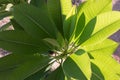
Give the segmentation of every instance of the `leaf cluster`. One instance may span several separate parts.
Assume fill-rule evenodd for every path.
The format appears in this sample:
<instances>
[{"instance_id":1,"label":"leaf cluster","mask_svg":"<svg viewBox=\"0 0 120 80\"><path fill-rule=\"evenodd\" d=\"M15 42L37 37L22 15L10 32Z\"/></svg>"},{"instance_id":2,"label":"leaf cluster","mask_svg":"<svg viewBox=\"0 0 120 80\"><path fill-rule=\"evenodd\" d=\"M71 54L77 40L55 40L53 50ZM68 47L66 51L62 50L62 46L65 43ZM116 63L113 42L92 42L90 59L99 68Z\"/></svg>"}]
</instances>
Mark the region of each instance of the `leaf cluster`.
<instances>
[{"instance_id":1,"label":"leaf cluster","mask_svg":"<svg viewBox=\"0 0 120 80\"><path fill-rule=\"evenodd\" d=\"M0 3L1 5L5 4L12 3L13 5L9 11L4 12L4 14L0 12L0 17L1 19L5 17L10 16L10 23L14 29L12 30L6 30L6 28L0 30L0 47L1 47L13 53L0 59L0 80L116 80L120 79L120 64L115 61L112 57L112 55L119 43L113 41L107 38L120 29L120 12L112 11L112 0L88 0L80 5L78 6L72 4L71 0L31 0L29 4L26 0L1 0ZM57 67L53 70L51 69L55 67L54 64L59 67Z\"/></svg>"}]
</instances>

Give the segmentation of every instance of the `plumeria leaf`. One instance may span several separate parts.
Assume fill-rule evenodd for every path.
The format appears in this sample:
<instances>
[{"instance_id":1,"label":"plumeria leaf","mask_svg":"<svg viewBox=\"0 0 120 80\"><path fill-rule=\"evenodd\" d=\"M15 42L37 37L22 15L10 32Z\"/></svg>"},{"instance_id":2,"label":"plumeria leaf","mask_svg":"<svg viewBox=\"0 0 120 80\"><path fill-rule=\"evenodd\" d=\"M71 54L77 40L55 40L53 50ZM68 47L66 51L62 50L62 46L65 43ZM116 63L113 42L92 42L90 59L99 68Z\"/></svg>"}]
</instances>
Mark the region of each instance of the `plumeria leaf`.
<instances>
[{"instance_id":1,"label":"plumeria leaf","mask_svg":"<svg viewBox=\"0 0 120 80\"><path fill-rule=\"evenodd\" d=\"M116 60L112 58L112 55L115 49L116 49L116 45L113 46L111 47L110 45L110 47L97 50L91 52L90 51L91 55L95 58L91 60L99 69L104 76L105 80L110 80L108 79L116 80L120 79L120 76L117 75L120 74L120 70L119 72L120 68L120 65ZM92 73L94 74L92 75L97 76L95 77L99 80L102 80L99 78L104 78L100 76L102 75L99 75L99 73L100 72L96 71ZM113 76L108 76L111 75ZM92 79L94 80L94 78Z\"/></svg>"},{"instance_id":2,"label":"plumeria leaf","mask_svg":"<svg viewBox=\"0 0 120 80\"><path fill-rule=\"evenodd\" d=\"M60 1L62 0L47 0L48 11L56 25L61 34L63 35L63 26L62 23L63 25L62 20L61 8L61 4Z\"/></svg>"},{"instance_id":3,"label":"plumeria leaf","mask_svg":"<svg viewBox=\"0 0 120 80\"><path fill-rule=\"evenodd\" d=\"M45 12L43 12L37 8L33 6L29 5L22 4L14 7L14 13L13 11L14 18L17 22L19 24L23 27L26 32L34 37L39 38L37 39L41 38L50 37L56 38L56 30L57 32L55 25L49 17ZM47 25L46 23L47 21Z\"/></svg>"},{"instance_id":4,"label":"plumeria leaf","mask_svg":"<svg viewBox=\"0 0 120 80\"><path fill-rule=\"evenodd\" d=\"M78 20L78 22L76 26L75 35L76 38L80 36L82 31L83 31L85 24L85 16L83 12Z\"/></svg>"},{"instance_id":5,"label":"plumeria leaf","mask_svg":"<svg viewBox=\"0 0 120 80\"><path fill-rule=\"evenodd\" d=\"M67 58L63 65L63 69L66 75L70 76L76 79L81 79L86 80L90 78L91 74L91 69L90 65L91 67L89 56L85 53L81 55L77 54L73 54L69 57ZM84 63L83 61L84 59Z\"/></svg>"},{"instance_id":6,"label":"plumeria leaf","mask_svg":"<svg viewBox=\"0 0 120 80\"><path fill-rule=\"evenodd\" d=\"M0 20L4 18L5 17L10 17L8 16L12 15L12 13L7 11L4 11L0 12Z\"/></svg>"},{"instance_id":7,"label":"plumeria leaf","mask_svg":"<svg viewBox=\"0 0 120 80\"><path fill-rule=\"evenodd\" d=\"M83 30L79 38L78 39L78 44L82 44L84 42L89 39L95 27L96 22L96 18L93 19L89 22L88 23ZM87 34L86 35L86 33L87 33Z\"/></svg>"},{"instance_id":8,"label":"plumeria leaf","mask_svg":"<svg viewBox=\"0 0 120 80\"><path fill-rule=\"evenodd\" d=\"M62 19L64 22L65 18L70 11L72 7L72 1L70 0L60 0L61 8Z\"/></svg>"},{"instance_id":9,"label":"plumeria leaf","mask_svg":"<svg viewBox=\"0 0 120 80\"><path fill-rule=\"evenodd\" d=\"M44 41L50 44L55 47L60 48L60 46L58 42L54 39L48 38L43 39Z\"/></svg>"},{"instance_id":10,"label":"plumeria leaf","mask_svg":"<svg viewBox=\"0 0 120 80\"><path fill-rule=\"evenodd\" d=\"M23 53L27 54L39 52L45 52L49 50L50 49L47 45L42 42L44 41L37 40L32 37L23 31L3 31L5 32L0 32L0 47L1 47L11 52L23 54Z\"/></svg>"},{"instance_id":11,"label":"plumeria leaf","mask_svg":"<svg viewBox=\"0 0 120 80\"><path fill-rule=\"evenodd\" d=\"M93 63L91 63L92 73L91 80L105 80L104 77L104 76L99 68Z\"/></svg>"},{"instance_id":12,"label":"plumeria leaf","mask_svg":"<svg viewBox=\"0 0 120 80\"><path fill-rule=\"evenodd\" d=\"M104 13L100 15L99 14L96 18L96 21L95 28L89 39L85 41L82 45L83 46L87 46L96 44L103 41L108 38L108 37L114 33L118 30L120 29L119 25L120 21L120 13L118 12L106 12L108 13ZM113 15L114 13L114 17ZM104 21L103 19L104 17Z\"/></svg>"},{"instance_id":13,"label":"plumeria leaf","mask_svg":"<svg viewBox=\"0 0 120 80\"><path fill-rule=\"evenodd\" d=\"M26 78L25 80L41 80L47 76L48 72L48 70L46 70L48 66L45 66L45 67L34 74Z\"/></svg>"},{"instance_id":14,"label":"plumeria leaf","mask_svg":"<svg viewBox=\"0 0 120 80\"><path fill-rule=\"evenodd\" d=\"M45 80L66 80L65 77L64 73L61 66L58 67L58 68L49 75L48 76Z\"/></svg>"},{"instance_id":15,"label":"plumeria leaf","mask_svg":"<svg viewBox=\"0 0 120 80\"><path fill-rule=\"evenodd\" d=\"M24 30L16 21L15 19L11 19L11 23L13 26L15 30Z\"/></svg>"},{"instance_id":16,"label":"plumeria leaf","mask_svg":"<svg viewBox=\"0 0 120 80\"><path fill-rule=\"evenodd\" d=\"M63 21L63 26L64 36L65 36L67 40L69 40L73 33L75 28L75 24L76 20L75 22L76 18L76 6L73 6L72 8L66 17L64 23ZM74 20L74 21L73 22L73 20Z\"/></svg>"},{"instance_id":17,"label":"plumeria leaf","mask_svg":"<svg viewBox=\"0 0 120 80\"><path fill-rule=\"evenodd\" d=\"M85 3L79 6L78 10L79 12L78 16L80 17L81 14L84 13L86 17L86 23L88 23L91 19L100 14L108 11L112 11L112 0L99 0L101 1L93 0L88 0L86 1L85 2ZM101 5L102 5L102 6L101 7Z\"/></svg>"},{"instance_id":18,"label":"plumeria leaf","mask_svg":"<svg viewBox=\"0 0 120 80\"><path fill-rule=\"evenodd\" d=\"M31 4L38 8L42 9L46 9L47 8L46 3L46 1L44 0L31 0L30 3Z\"/></svg>"},{"instance_id":19,"label":"plumeria leaf","mask_svg":"<svg viewBox=\"0 0 120 80\"><path fill-rule=\"evenodd\" d=\"M40 55L41 54L27 55L15 54L11 54L5 57L1 58L0 59L0 79L3 80L15 80L13 79L18 80L23 80L29 76L35 73L43 68L48 64L50 60L49 57Z\"/></svg>"}]
</instances>

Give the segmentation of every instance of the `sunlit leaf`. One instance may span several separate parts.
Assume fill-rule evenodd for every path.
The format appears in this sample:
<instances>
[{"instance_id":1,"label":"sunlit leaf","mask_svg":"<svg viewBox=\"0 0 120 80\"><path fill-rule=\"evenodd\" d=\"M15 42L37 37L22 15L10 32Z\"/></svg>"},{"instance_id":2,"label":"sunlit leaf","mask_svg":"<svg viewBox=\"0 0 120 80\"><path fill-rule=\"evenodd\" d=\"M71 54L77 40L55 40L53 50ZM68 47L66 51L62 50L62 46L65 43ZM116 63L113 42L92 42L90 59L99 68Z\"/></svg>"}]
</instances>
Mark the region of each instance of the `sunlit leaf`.
<instances>
[{"instance_id":1,"label":"sunlit leaf","mask_svg":"<svg viewBox=\"0 0 120 80\"><path fill-rule=\"evenodd\" d=\"M97 50L90 52L91 54L94 58L93 60L92 58L92 61L99 69L104 76L105 80L111 80L109 79L115 80L119 80L120 78L120 76L117 74L120 74L120 70L119 72L120 68L120 65L116 60L112 58L112 55L115 49L116 49L116 45L115 45L111 47L110 45L110 47ZM102 80L99 78L102 78L101 75L100 76L98 71L93 74L93 75L97 77L98 80ZM94 78L92 79L94 80Z\"/></svg>"},{"instance_id":2,"label":"sunlit leaf","mask_svg":"<svg viewBox=\"0 0 120 80\"><path fill-rule=\"evenodd\" d=\"M80 17L81 14L84 13L86 17L86 23L88 23L91 19L100 14L108 11L112 11L112 0L89 0L85 1L85 3L79 6L78 10L79 12L78 16Z\"/></svg>"},{"instance_id":3,"label":"sunlit leaf","mask_svg":"<svg viewBox=\"0 0 120 80\"><path fill-rule=\"evenodd\" d=\"M96 44L101 42L108 38L110 36L118 30L120 29L119 22L120 24L120 13L118 12L109 12L99 15L96 17L96 21L95 28L92 34L89 39L85 41L82 45L83 46L87 46ZM104 21L103 19L104 17Z\"/></svg>"}]
</instances>

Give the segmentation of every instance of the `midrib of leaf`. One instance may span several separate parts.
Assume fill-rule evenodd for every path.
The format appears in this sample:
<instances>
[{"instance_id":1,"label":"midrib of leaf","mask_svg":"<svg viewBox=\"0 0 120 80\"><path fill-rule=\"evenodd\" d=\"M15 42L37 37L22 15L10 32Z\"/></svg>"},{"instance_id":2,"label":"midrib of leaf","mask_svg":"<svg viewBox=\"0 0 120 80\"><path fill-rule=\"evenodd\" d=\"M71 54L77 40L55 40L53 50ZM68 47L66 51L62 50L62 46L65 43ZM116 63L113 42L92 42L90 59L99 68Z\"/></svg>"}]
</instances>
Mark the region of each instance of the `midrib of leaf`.
<instances>
[{"instance_id":1,"label":"midrib of leaf","mask_svg":"<svg viewBox=\"0 0 120 80\"><path fill-rule=\"evenodd\" d=\"M29 60L25 60L28 58L26 58L23 60L19 62L17 62L17 64L12 65L8 66L4 69L0 70L0 72L2 72L10 70L14 70L14 69L19 67L21 65L25 63L24 61L28 61ZM14 53L13 52L13 54L14 54ZM19 55L18 54L18 56L19 56Z\"/></svg>"},{"instance_id":2,"label":"midrib of leaf","mask_svg":"<svg viewBox=\"0 0 120 80\"><path fill-rule=\"evenodd\" d=\"M9 40L0 39L0 41L11 42L12 43L19 44L30 45L28 46L40 47L38 46L33 44L22 42L17 41Z\"/></svg>"},{"instance_id":3,"label":"midrib of leaf","mask_svg":"<svg viewBox=\"0 0 120 80\"><path fill-rule=\"evenodd\" d=\"M104 79L100 78L100 76L93 72L92 72L98 79L102 80Z\"/></svg>"},{"instance_id":4,"label":"midrib of leaf","mask_svg":"<svg viewBox=\"0 0 120 80\"><path fill-rule=\"evenodd\" d=\"M39 66L35 68L35 70L30 73L26 73L29 75L24 77L26 78L29 77L29 76L34 74L45 67L47 64L41 67Z\"/></svg>"},{"instance_id":5,"label":"midrib of leaf","mask_svg":"<svg viewBox=\"0 0 120 80\"><path fill-rule=\"evenodd\" d=\"M41 27L42 25L41 26L38 22L37 24L37 20L36 22L32 17L27 15L22 12L21 13L27 17L27 18L33 22L41 29L49 35L50 35L45 29Z\"/></svg>"},{"instance_id":6,"label":"midrib of leaf","mask_svg":"<svg viewBox=\"0 0 120 80\"><path fill-rule=\"evenodd\" d=\"M119 19L115 21L103 28L98 31L94 34L93 35L93 36L103 30L111 25L116 24L114 23L120 22L120 19Z\"/></svg>"},{"instance_id":7,"label":"midrib of leaf","mask_svg":"<svg viewBox=\"0 0 120 80\"><path fill-rule=\"evenodd\" d=\"M102 10L104 10L106 6L110 4L111 2L110 0L98 13L98 14L102 13Z\"/></svg>"},{"instance_id":8,"label":"midrib of leaf","mask_svg":"<svg viewBox=\"0 0 120 80\"><path fill-rule=\"evenodd\" d=\"M2 70L0 70L0 73L6 71L13 70L19 66L17 65L13 65L15 66L8 66L10 67Z\"/></svg>"},{"instance_id":9,"label":"midrib of leaf","mask_svg":"<svg viewBox=\"0 0 120 80\"><path fill-rule=\"evenodd\" d=\"M109 46L98 49L87 51L90 52L91 52L99 50L99 51L103 49L104 49L115 46L116 44Z\"/></svg>"},{"instance_id":10,"label":"midrib of leaf","mask_svg":"<svg viewBox=\"0 0 120 80\"><path fill-rule=\"evenodd\" d=\"M120 21L120 19L119 19L113 22L114 22L99 30L100 30L93 34L87 41L84 42L81 46L85 46L86 45L86 42L88 43L89 40L90 39L91 42L91 38L96 37L96 35L98 35L100 31L101 32L101 31L104 31L105 28L108 28L108 27L111 28L109 27L110 25L114 25L115 23L118 23ZM101 41L105 40L106 37L99 40L99 41L97 41L97 42L92 44L93 45L93 44L97 44L100 43ZM98 34L97 33L98 33ZM84 43L85 43L85 44ZM91 44L90 44L91 45Z\"/></svg>"}]
</instances>

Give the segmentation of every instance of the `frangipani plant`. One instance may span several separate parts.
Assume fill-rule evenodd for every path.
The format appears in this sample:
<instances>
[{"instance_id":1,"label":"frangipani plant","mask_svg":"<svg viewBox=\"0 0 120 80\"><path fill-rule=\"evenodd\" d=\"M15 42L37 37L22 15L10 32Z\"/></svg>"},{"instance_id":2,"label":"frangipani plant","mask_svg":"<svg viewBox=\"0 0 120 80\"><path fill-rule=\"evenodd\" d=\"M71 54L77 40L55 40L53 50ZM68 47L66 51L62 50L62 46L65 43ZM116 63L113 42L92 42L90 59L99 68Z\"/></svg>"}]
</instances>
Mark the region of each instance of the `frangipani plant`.
<instances>
[{"instance_id":1,"label":"frangipani plant","mask_svg":"<svg viewBox=\"0 0 120 80\"><path fill-rule=\"evenodd\" d=\"M112 11L112 5L111 0L89 0L85 2L79 6L73 5L72 4L71 0L47 0L47 2L44 0L31 0L30 4L26 3L23 3L13 6L12 10L12 14L11 23L15 30L7 30L0 32L0 47L9 51L13 53L0 59L0 80L120 80L120 64L115 61L112 57L112 55L116 48L119 44L107 38L120 29L120 12ZM60 64L55 70L51 71L52 65L56 62Z\"/></svg>"}]
</instances>

